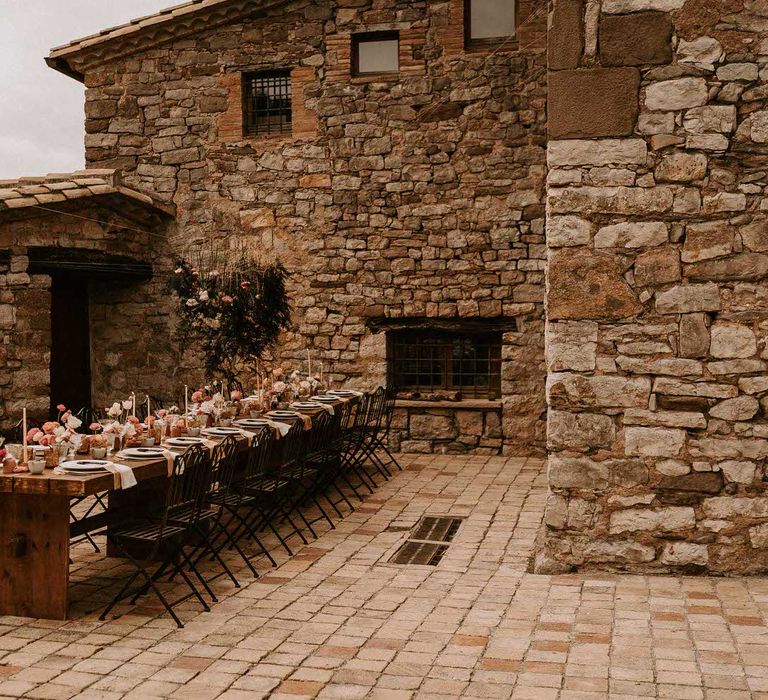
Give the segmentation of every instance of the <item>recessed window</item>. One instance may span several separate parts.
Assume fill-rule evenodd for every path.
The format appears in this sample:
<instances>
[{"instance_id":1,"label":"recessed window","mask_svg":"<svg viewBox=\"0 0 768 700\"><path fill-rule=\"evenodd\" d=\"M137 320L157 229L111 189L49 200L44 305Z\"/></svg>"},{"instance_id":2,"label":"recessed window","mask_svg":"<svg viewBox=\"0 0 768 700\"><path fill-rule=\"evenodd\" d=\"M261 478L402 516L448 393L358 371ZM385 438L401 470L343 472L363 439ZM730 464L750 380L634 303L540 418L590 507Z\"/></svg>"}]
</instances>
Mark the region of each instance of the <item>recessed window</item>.
<instances>
[{"instance_id":1,"label":"recessed window","mask_svg":"<svg viewBox=\"0 0 768 700\"><path fill-rule=\"evenodd\" d=\"M516 8L517 0L465 0L465 20L466 38L468 45L498 44L514 36L516 32Z\"/></svg>"},{"instance_id":2,"label":"recessed window","mask_svg":"<svg viewBox=\"0 0 768 700\"><path fill-rule=\"evenodd\" d=\"M290 70L247 73L243 74L243 99L244 135L251 136L279 133L290 133L292 125L292 99Z\"/></svg>"},{"instance_id":3,"label":"recessed window","mask_svg":"<svg viewBox=\"0 0 768 700\"><path fill-rule=\"evenodd\" d=\"M353 58L353 74L359 76L383 73L397 73L399 69L399 32L374 32L354 35L352 48Z\"/></svg>"},{"instance_id":4,"label":"recessed window","mask_svg":"<svg viewBox=\"0 0 768 700\"><path fill-rule=\"evenodd\" d=\"M443 330L400 330L387 333L389 383L399 391L427 394L442 392L460 392L463 398L496 398L500 397L501 375L501 332L462 334Z\"/></svg>"}]
</instances>

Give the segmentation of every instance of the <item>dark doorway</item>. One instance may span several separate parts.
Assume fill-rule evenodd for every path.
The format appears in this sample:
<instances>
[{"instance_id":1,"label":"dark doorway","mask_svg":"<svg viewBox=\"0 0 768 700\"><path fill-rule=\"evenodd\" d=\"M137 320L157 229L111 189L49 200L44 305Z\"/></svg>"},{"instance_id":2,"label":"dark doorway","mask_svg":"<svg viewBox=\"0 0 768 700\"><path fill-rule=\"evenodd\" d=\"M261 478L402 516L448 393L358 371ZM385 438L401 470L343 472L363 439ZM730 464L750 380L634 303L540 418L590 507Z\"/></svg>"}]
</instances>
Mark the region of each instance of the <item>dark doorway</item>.
<instances>
[{"instance_id":1,"label":"dark doorway","mask_svg":"<svg viewBox=\"0 0 768 700\"><path fill-rule=\"evenodd\" d=\"M75 412L91 405L90 331L88 281L84 277L57 273L52 276L51 329L52 333L50 370L51 374L51 415L57 415L56 405L62 403Z\"/></svg>"}]
</instances>

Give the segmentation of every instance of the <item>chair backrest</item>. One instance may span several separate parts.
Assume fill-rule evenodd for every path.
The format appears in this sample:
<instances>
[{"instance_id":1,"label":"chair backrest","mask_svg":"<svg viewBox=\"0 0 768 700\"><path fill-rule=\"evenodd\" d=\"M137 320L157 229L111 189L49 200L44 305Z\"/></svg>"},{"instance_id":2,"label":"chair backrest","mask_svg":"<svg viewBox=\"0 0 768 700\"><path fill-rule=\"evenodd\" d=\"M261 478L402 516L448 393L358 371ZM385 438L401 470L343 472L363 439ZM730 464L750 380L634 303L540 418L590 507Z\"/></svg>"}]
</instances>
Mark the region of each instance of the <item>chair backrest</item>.
<instances>
[{"instance_id":1,"label":"chair backrest","mask_svg":"<svg viewBox=\"0 0 768 700\"><path fill-rule=\"evenodd\" d=\"M190 507L196 510L198 516L203 507L210 483L212 462L208 449L201 445L195 445L186 450L182 455L176 458L167 491L165 511L163 523L167 522L168 515L172 510L183 507Z\"/></svg>"},{"instance_id":2,"label":"chair backrest","mask_svg":"<svg viewBox=\"0 0 768 700\"><path fill-rule=\"evenodd\" d=\"M302 420L297 420L291 427L289 431L281 440L281 458L278 468L282 470L297 465L301 460L305 445L304 426Z\"/></svg>"},{"instance_id":3,"label":"chair backrest","mask_svg":"<svg viewBox=\"0 0 768 700\"><path fill-rule=\"evenodd\" d=\"M253 487L262 480L269 471L270 459L274 456L277 439L273 428L265 426L253 438L246 454L246 459L242 482L245 487Z\"/></svg>"},{"instance_id":4,"label":"chair backrest","mask_svg":"<svg viewBox=\"0 0 768 700\"><path fill-rule=\"evenodd\" d=\"M369 405L368 415L366 419L366 425L370 428L378 429L381 425L385 410L386 404L386 392L384 388L380 386L371 394L371 399Z\"/></svg>"},{"instance_id":5,"label":"chair backrest","mask_svg":"<svg viewBox=\"0 0 768 700\"><path fill-rule=\"evenodd\" d=\"M236 474L238 450L238 439L233 436L228 436L212 450L212 458L211 475L209 485L209 491L212 492L228 489L234 481Z\"/></svg>"},{"instance_id":6,"label":"chair backrest","mask_svg":"<svg viewBox=\"0 0 768 700\"><path fill-rule=\"evenodd\" d=\"M312 418L312 429L305 432L305 436L304 455L310 455L321 451L329 446L334 426L334 417L325 411L320 412Z\"/></svg>"}]
</instances>

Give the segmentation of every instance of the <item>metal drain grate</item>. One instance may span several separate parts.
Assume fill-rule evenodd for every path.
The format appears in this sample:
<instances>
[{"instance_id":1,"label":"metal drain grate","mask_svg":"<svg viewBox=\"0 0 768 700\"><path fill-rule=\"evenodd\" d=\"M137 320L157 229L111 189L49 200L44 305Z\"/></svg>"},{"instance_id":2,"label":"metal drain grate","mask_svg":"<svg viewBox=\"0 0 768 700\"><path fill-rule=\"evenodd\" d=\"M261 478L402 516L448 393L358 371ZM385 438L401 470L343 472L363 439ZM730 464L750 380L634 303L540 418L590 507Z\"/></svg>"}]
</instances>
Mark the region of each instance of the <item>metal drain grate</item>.
<instances>
[{"instance_id":1,"label":"metal drain grate","mask_svg":"<svg viewBox=\"0 0 768 700\"><path fill-rule=\"evenodd\" d=\"M425 542L418 542L406 541L393 556L390 560L390 563L408 565L424 565L435 566L440 562L448 548L448 545Z\"/></svg>"},{"instance_id":2,"label":"metal drain grate","mask_svg":"<svg viewBox=\"0 0 768 700\"><path fill-rule=\"evenodd\" d=\"M453 539L461 524L462 520L458 518L438 517L424 517L417 525L413 533L409 539L414 540L434 542L451 542Z\"/></svg>"}]
</instances>

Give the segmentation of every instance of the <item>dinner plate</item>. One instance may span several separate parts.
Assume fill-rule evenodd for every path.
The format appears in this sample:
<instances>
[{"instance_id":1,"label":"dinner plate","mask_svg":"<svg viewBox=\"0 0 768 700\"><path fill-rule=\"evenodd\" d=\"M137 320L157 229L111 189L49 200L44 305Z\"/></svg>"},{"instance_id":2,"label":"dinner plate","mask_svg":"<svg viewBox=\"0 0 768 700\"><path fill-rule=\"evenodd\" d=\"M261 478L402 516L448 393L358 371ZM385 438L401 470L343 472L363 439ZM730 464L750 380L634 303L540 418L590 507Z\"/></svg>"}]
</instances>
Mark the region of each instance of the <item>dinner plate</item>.
<instances>
[{"instance_id":1,"label":"dinner plate","mask_svg":"<svg viewBox=\"0 0 768 700\"><path fill-rule=\"evenodd\" d=\"M338 396L354 396L359 393L354 391L348 390L331 390L327 394Z\"/></svg>"},{"instance_id":2,"label":"dinner plate","mask_svg":"<svg viewBox=\"0 0 768 700\"><path fill-rule=\"evenodd\" d=\"M241 420L235 421L235 425L245 428L254 428L267 426L269 423L269 421L265 419L243 419Z\"/></svg>"},{"instance_id":3,"label":"dinner plate","mask_svg":"<svg viewBox=\"0 0 768 700\"><path fill-rule=\"evenodd\" d=\"M203 438L188 436L181 436L179 437L174 437L166 439L166 444L173 447L189 447L195 445L202 444L205 442Z\"/></svg>"},{"instance_id":4,"label":"dinner plate","mask_svg":"<svg viewBox=\"0 0 768 700\"><path fill-rule=\"evenodd\" d=\"M107 471L107 467L113 464L111 461L103 460L69 460L71 461L66 461L59 465L62 470L71 473L91 473Z\"/></svg>"},{"instance_id":5,"label":"dinner plate","mask_svg":"<svg viewBox=\"0 0 768 700\"><path fill-rule=\"evenodd\" d=\"M267 415L274 418L283 418L298 419L302 417L296 412L294 411L287 411L279 410L277 411L270 411Z\"/></svg>"},{"instance_id":6,"label":"dinner plate","mask_svg":"<svg viewBox=\"0 0 768 700\"><path fill-rule=\"evenodd\" d=\"M117 456L122 458L143 459L150 459L156 457L163 457L163 452L162 448L154 447L135 447L133 448L128 448L120 452Z\"/></svg>"},{"instance_id":7,"label":"dinner plate","mask_svg":"<svg viewBox=\"0 0 768 700\"><path fill-rule=\"evenodd\" d=\"M313 397L313 402L317 402L328 403L334 402L335 403L337 399L333 396L315 396L317 397Z\"/></svg>"},{"instance_id":8,"label":"dinner plate","mask_svg":"<svg viewBox=\"0 0 768 700\"><path fill-rule=\"evenodd\" d=\"M202 434L211 436L220 437L226 437L234 435L241 435L241 430L237 428L223 427L214 427L201 430Z\"/></svg>"},{"instance_id":9,"label":"dinner plate","mask_svg":"<svg viewBox=\"0 0 768 700\"><path fill-rule=\"evenodd\" d=\"M295 402L291 404L291 407L297 409L313 409L322 408L322 404L312 401L314 402Z\"/></svg>"}]
</instances>

